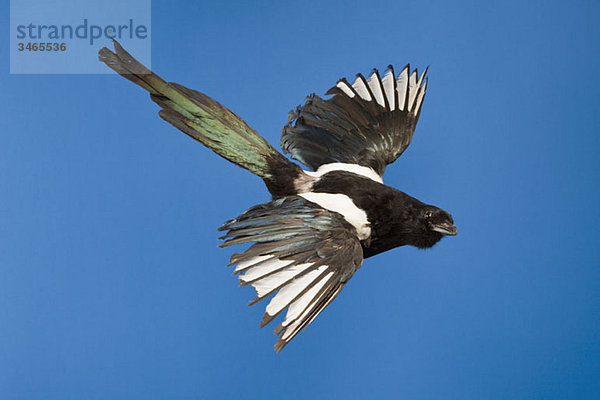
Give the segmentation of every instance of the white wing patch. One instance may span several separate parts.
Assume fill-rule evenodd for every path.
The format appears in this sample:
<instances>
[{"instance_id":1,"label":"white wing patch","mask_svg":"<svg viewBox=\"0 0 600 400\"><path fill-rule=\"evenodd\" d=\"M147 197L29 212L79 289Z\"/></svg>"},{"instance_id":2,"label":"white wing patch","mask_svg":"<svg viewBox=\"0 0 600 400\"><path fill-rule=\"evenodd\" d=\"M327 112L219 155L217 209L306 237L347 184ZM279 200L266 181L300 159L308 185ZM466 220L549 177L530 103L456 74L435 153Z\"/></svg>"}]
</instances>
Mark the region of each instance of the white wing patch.
<instances>
[{"instance_id":1,"label":"white wing patch","mask_svg":"<svg viewBox=\"0 0 600 400\"><path fill-rule=\"evenodd\" d=\"M301 314L305 313L306 309L322 287L334 273L334 271L327 272L329 265L323 265L306 272L314 264L307 263L290 266L294 260L282 260L269 255L255 257L243 263L238 264L236 271L244 268L239 268L240 264L245 264L246 273L239 278L242 283L250 283L255 289L259 298L265 297L278 290L277 294L273 296L266 308L266 314L270 317L274 317L287 307L288 311L284 322L284 326L297 319Z\"/></svg>"},{"instance_id":2,"label":"white wing patch","mask_svg":"<svg viewBox=\"0 0 600 400\"><path fill-rule=\"evenodd\" d=\"M410 66L406 65L395 79L393 69L390 65L382 79L376 68L367 80L359 73L351 88L345 80L338 81L337 87L341 89L343 93L352 98L357 94L364 100L369 101L374 101L381 106L386 108L391 111L397 110L408 111L415 115L418 115L424 98L427 84L427 79L426 77L427 67L420 77L416 69L410 72Z\"/></svg>"},{"instance_id":3,"label":"white wing patch","mask_svg":"<svg viewBox=\"0 0 600 400\"><path fill-rule=\"evenodd\" d=\"M252 286L256 289L258 297L263 297L267 295L307 269L312 265L310 264L301 264L283 268L287 265L291 264L291 261L277 260L280 263L283 270L273 273L264 275L260 275L260 272L255 274L261 276L258 280L251 282ZM239 278L242 283L250 282L251 280L247 278L248 273L253 272L251 268L247 273Z\"/></svg>"},{"instance_id":4,"label":"white wing patch","mask_svg":"<svg viewBox=\"0 0 600 400\"><path fill-rule=\"evenodd\" d=\"M247 283L253 281L270 274L292 263L292 260L283 261L271 256L263 256L261 256L254 258L258 261L247 269L244 275L240 276L240 282ZM263 260L264 257L268 260ZM239 270L236 268L236 272Z\"/></svg>"},{"instance_id":5,"label":"white wing patch","mask_svg":"<svg viewBox=\"0 0 600 400\"><path fill-rule=\"evenodd\" d=\"M279 291L271 300L266 309L266 313L271 316L275 316L284 309L320 276L323 274L328 267L326 264L295 279L281 289Z\"/></svg>"},{"instance_id":6,"label":"white wing patch","mask_svg":"<svg viewBox=\"0 0 600 400\"><path fill-rule=\"evenodd\" d=\"M357 235L360 240L366 240L371 234L371 228L365 211L357 207L349 197L343 194L320 193L311 192L298 195L330 211L336 212L342 215L346 221L353 225L357 232Z\"/></svg>"}]
</instances>

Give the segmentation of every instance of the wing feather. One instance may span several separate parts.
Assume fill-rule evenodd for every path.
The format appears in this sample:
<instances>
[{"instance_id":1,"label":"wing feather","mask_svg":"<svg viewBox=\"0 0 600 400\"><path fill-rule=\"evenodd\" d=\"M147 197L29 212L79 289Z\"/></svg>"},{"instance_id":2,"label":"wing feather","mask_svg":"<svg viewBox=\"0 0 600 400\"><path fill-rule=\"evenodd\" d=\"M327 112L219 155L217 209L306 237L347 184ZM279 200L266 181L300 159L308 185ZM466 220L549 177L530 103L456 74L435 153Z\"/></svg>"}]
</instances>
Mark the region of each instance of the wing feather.
<instances>
[{"instance_id":1,"label":"wing feather","mask_svg":"<svg viewBox=\"0 0 600 400\"><path fill-rule=\"evenodd\" d=\"M373 69L372 73L368 80L368 84L371 91L372 92L377 103L381 106L389 109L388 105L387 100L384 95L383 85L377 69Z\"/></svg>"},{"instance_id":2,"label":"wing feather","mask_svg":"<svg viewBox=\"0 0 600 400\"><path fill-rule=\"evenodd\" d=\"M356 75L355 83L354 81L353 87L357 93L358 93L361 98L367 101L371 101L372 100L372 96L370 91L369 86L366 81L362 74L361 75L360 73Z\"/></svg>"},{"instance_id":3,"label":"wing feather","mask_svg":"<svg viewBox=\"0 0 600 400\"><path fill-rule=\"evenodd\" d=\"M427 85L426 76L427 69L419 76L417 70L410 71L410 65L406 65L396 79L392 66L389 66L382 79L375 68L367 80L362 74L357 74L356 79L351 86L345 79L340 79L326 94L334 96L326 100L314 95L308 97L305 104L291 112L288 124L284 127L281 142L282 150L314 170L325 164L336 163L351 163L371 168L382 176L387 165L393 162L403 153L410 143L418 120Z\"/></svg>"},{"instance_id":4,"label":"wing feather","mask_svg":"<svg viewBox=\"0 0 600 400\"><path fill-rule=\"evenodd\" d=\"M399 110L405 111L408 100L408 77L410 69L410 64L407 64L400 73L397 80L397 91L400 103L399 104Z\"/></svg>"},{"instance_id":5,"label":"wing feather","mask_svg":"<svg viewBox=\"0 0 600 400\"><path fill-rule=\"evenodd\" d=\"M396 110L397 101L397 97L396 86L397 85L396 80L394 73L393 66L389 65L383 78L382 82L390 110Z\"/></svg>"},{"instance_id":6,"label":"wing feather","mask_svg":"<svg viewBox=\"0 0 600 400\"><path fill-rule=\"evenodd\" d=\"M303 328L307 327L314 319L333 299L362 263L362 249L355 228L346 221L342 215L325 209L300 196L288 196L251 208L239 217L226 222L220 230L229 231L221 238L225 240L221 247L241 243L255 242L246 251L232 255L230 265L236 265L234 272L240 274L239 278L242 285L252 285L256 291L256 298L249 304L253 304L272 295L261 321L261 327L269 323L287 308L286 318L276 329L276 334L281 335L274 348L279 351Z\"/></svg>"},{"instance_id":7,"label":"wing feather","mask_svg":"<svg viewBox=\"0 0 600 400\"><path fill-rule=\"evenodd\" d=\"M412 106L414 101L416 97L417 87L417 82L418 72L416 68L411 74L409 78L408 85L408 97L407 110L412 110Z\"/></svg>"}]
</instances>

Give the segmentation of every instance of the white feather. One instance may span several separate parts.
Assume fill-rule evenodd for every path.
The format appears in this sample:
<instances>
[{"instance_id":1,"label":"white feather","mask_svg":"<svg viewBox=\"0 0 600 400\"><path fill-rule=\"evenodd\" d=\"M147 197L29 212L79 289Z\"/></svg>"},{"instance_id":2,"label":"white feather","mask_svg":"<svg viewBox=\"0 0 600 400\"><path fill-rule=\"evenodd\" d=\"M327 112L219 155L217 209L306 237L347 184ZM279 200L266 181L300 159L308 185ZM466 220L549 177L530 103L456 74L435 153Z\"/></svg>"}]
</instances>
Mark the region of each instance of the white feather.
<instances>
[{"instance_id":1,"label":"white feather","mask_svg":"<svg viewBox=\"0 0 600 400\"><path fill-rule=\"evenodd\" d=\"M407 110L409 111L412 109L413 103L415 99L417 90L417 72L418 71L414 70L409 79L409 97L408 101Z\"/></svg>"},{"instance_id":2,"label":"white feather","mask_svg":"<svg viewBox=\"0 0 600 400\"><path fill-rule=\"evenodd\" d=\"M262 262L255 266L248 268L244 275L240 276L240 281L244 282L248 282L254 280L270 273L291 264L294 260L281 260L273 257L267 261Z\"/></svg>"},{"instance_id":3,"label":"white feather","mask_svg":"<svg viewBox=\"0 0 600 400\"><path fill-rule=\"evenodd\" d=\"M389 69L382 79L382 81L386 97L387 97L390 110L395 110L396 104L395 105L394 82L395 78L391 69Z\"/></svg>"},{"instance_id":4,"label":"white feather","mask_svg":"<svg viewBox=\"0 0 600 400\"><path fill-rule=\"evenodd\" d=\"M378 174L372 169L368 167L362 166L357 164L345 163L330 163L321 165L315 172L309 171L303 171L309 175L318 178L330 172L335 171L344 171L353 173L370 179L375 181L379 183L383 183L382 177Z\"/></svg>"},{"instance_id":5,"label":"white feather","mask_svg":"<svg viewBox=\"0 0 600 400\"><path fill-rule=\"evenodd\" d=\"M346 221L353 225L356 230L358 238L362 240L366 239L370 236L371 232L370 224L365 211L357 207L349 197L343 194L319 193L310 192L299 194L299 195L308 200L315 203L328 210L336 212L342 215Z\"/></svg>"},{"instance_id":6,"label":"white feather","mask_svg":"<svg viewBox=\"0 0 600 400\"><path fill-rule=\"evenodd\" d=\"M351 88L350 87L346 82L342 81L339 81L336 86L342 90L345 94L351 98L353 98L355 95Z\"/></svg>"},{"instance_id":7,"label":"white feather","mask_svg":"<svg viewBox=\"0 0 600 400\"><path fill-rule=\"evenodd\" d=\"M406 105L406 101L408 86L408 72L409 66L406 66L400 73L397 80L398 104L398 110L404 110Z\"/></svg>"},{"instance_id":8,"label":"white feather","mask_svg":"<svg viewBox=\"0 0 600 400\"><path fill-rule=\"evenodd\" d=\"M426 90L427 84L427 80L426 80L421 90L417 99L417 102L414 113L416 115L418 115Z\"/></svg>"},{"instance_id":9,"label":"white feather","mask_svg":"<svg viewBox=\"0 0 600 400\"><path fill-rule=\"evenodd\" d=\"M281 289L279 291L271 300L266 309L266 313L273 316L281 311L304 290L328 268L328 266L324 265L301 276L295 279Z\"/></svg>"},{"instance_id":10,"label":"white feather","mask_svg":"<svg viewBox=\"0 0 600 400\"><path fill-rule=\"evenodd\" d=\"M359 77L358 76L352 86L358 94L359 96L365 100L370 101L372 100L369 92L363 80Z\"/></svg>"},{"instance_id":11,"label":"white feather","mask_svg":"<svg viewBox=\"0 0 600 400\"><path fill-rule=\"evenodd\" d=\"M368 81L367 81L372 93L375 98L376 102L383 107L385 107L385 104L383 92L382 93L380 81L376 73L374 71L370 77L369 76Z\"/></svg>"},{"instance_id":12,"label":"white feather","mask_svg":"<svg viewBox=\"0 0 600 400\"><path fill-rule=\"evenodd\" d=\"M321 309L320 311L315 314L308 320L307 325L311 323L333 300L339 293L343 287L344 286L340 285L327 301Z\"/></svg>"},{"instance_id":13,"label":"white feather","mask_svg":"<svg viewBox=\"0 0 600 400\"><path fill-rule=\"evenodd\" d=\"M285 320L281 323L284 327L288 326L292 322L296 320L306 309L307 307L317 294L323 286L329 279L334 272L332 271L328 273L328 274L321 278L319 282L312 287L304 294L290 305L286 314Z\"/></svg>"},{"instance_id":14,"label":"white feather","mask_svg":"<svg viewBox=\"0 0 600 400\"><path fill-rule=\"evenodd\" d=\"M240 262L236 265L234 272L239 272L244 270L245 269L249 268L249 267L262 262L272 257L271 255L266 255L264 256L260 256L254 257L248 260Z\"/></svg>"},{"instance_id":15,"label":"white feather","mask_svg":"<svg viewBox=\"0 0 600 400\"><path fill-rule=\"evenodd\" d=\"M424 71L421 75L417 83L416 83L414 88L413 88L415 99L416 100L417 93L422 84L425 74L426 71ZM411 108L410 108L411 110L414 104L415 106L415 103L411 103ZM414 113L416 116L416 107ZM414 75L416 75L416 71L415 69ZM423 92L422 89L421 92Z\"/></svg>"},{"instance_id":16,"label":"white feather","mask_svg":"<svg viewBox=\"0 0 600 400\"><path fill-rule=\"evenodd\" d=\"M267 276L257 281L252 283L259 297L262 297L302 272L312 265L310 262L305 264L301 264L290 267L284 270Z\"/></svg>"}]
</instances>

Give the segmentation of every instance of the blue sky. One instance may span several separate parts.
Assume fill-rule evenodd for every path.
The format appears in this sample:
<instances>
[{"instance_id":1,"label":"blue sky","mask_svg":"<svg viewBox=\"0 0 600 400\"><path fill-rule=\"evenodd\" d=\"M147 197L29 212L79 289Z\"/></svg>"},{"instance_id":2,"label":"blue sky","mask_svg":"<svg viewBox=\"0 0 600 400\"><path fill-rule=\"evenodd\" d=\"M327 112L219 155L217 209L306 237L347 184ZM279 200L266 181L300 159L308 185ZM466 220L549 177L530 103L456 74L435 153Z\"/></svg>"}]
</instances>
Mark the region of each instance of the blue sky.
<instances>
[{"instance_id":1,"label":"blue sky","mask_svg":"<svg viewBox=\"0 0 600 400\"><path fill-rule=\"evenodd\" d=\"M599 242L600 98L598 2L551 2L334 2L174 3L155 0L152 5L152 68L163 77L204 92L231 108L275 145L288 112L312 92L323 94L338 78L409 62L420 69L430 64L428 93L411 147L384 175L386 183L451 212L460 232L426 251L402 247L367 260L331 306L278 356L273 351L273 327L258 328L263 306L245 307L253 295L251 288L240 288L226 265L233 249L217 249L220 223L269 198L261 180L221 159L159 119L156 107L141 89L115 75L8 75L8 48L0 47L5 72L0 74L0 360L0 399L202 399L253 398L560 399L600 398L600 252ZM8 23L8 6L0 14L3 25Z\"/></svg>"}]
</instances>

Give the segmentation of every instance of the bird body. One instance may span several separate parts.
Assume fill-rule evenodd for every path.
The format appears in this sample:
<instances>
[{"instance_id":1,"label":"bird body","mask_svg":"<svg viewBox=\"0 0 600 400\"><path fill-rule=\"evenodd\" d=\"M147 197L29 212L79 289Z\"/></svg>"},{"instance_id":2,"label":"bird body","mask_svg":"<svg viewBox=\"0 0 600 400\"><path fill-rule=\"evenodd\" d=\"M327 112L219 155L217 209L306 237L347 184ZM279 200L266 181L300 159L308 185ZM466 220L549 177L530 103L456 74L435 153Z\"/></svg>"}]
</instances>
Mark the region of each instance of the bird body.
<instances>
[{"instance_id":1,"label":"bird body","mask_svg":"<svg viewBox=\"0 0 600 400\"><path fill-rule=\"evenodd\" d=\"M391 65L382 79L376 69L367 80L359 73L353 85L342 79L326 93L334 96L326 100L314 95L309 96L305 104L290 112L290 118L283 130L281 142L283 150L313 170L304 170L276 150L238 116L208 96L175 83L168 83L147 69L115 42L115 53L104 47L99 54L100 60L120 74L148 91L151 97L162 109L158 114L165 120L228 160L262 178L272 196L272 201L255 206L222 226L224 246L253 243L245 252L235 254L230 258L242 285L252 285L258 294L251 304L271 296L261 323L262 327L287 309L284 320L274 331L281 336L274 347L279 351L302 329L309 325L337 295L361 265L364 259L399 246L410 245L420 248L430 248L444 236L457 234L452 218L445 210L424 203L383 183L382 176L386 166L396 160L409 145L418 120L427 85L426 71L420 76L407 65L396 78Z\"/></svg>"}]
</instances>

